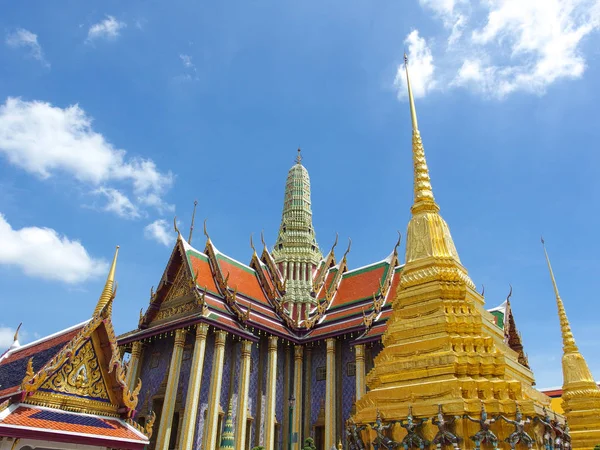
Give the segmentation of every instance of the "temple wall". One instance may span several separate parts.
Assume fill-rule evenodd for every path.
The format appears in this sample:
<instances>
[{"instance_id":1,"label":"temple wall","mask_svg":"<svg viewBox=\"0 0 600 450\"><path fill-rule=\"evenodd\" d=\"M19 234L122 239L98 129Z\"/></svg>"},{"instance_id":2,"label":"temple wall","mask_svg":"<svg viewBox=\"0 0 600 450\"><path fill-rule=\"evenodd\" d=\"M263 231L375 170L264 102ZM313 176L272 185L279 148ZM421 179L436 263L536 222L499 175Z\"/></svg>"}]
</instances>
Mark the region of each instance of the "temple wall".
<instances>
[{"instance_id":1,"label":"temple wall","mask_svg":"<svg viewBox=\"0 0 600 450\"><path fill-rule=\"evenodd\" d=\"M276 436L275 449L281 449L283 446L283 432L284 428L283 426L284 420L287 420L283 414L288 414L289 400L284 398L284 387L285 377L284 379L285 349L284 345L281 341L278 346L276 388L276 406L275 410L276 414L276 422L278 425L279 432Z\"/></svg>"},{"instance_id":2,"label":"temple wall","mask_svg":"<svg viewBox=\"0 0 600 450\"><path fill-rule=\"evenodd\" d=\"M208 405L208 399L214 351L214 345L215 339L214 332L210 332L207 337L201 385L199 405L199 409L197 417L196 438L195 448L199 450L202 446L203 431L204 431L205 416Z\"/></svg>"},{"instance_id":3,"label":"temple wall","mask_svg":"<svg viewBox=\"0 0 600 450\"><path fill-rule=\"evenodd\" d=\"M157 394L162 383L166 378L169 368L173 348L174 338L170 336L163 338L158 338L145 346L140 365L139 376L142 381L142 387L138 399L138 415L146 415L152 407L152 398Z\"/></svg>"},{"instance_id":4,"label":"temple wall","mask_svg":"<svg viewBox=\"0 0 600 450\"><path fill-rule=\"evenodd\" d=\"M350 346L350 340L342 340L341 346L342 354L341 362L342 378L341 386L338 386L337 395L341 395L342 405L339 415L341 422L341 427L340 431L342 442L346 442L345 429L344 425L346 421L350 416L351 412L356 396L356 385L355 368L353 373L352 371L352 366L354 366L355 360L355 355L353 347Z\"/></svg>"},{"instance_id":5,"label":"temple wall","mask_svg":"<svg viewBox=\"0 0 600 450\"><path fill-rule=\"evenodd\" d=\"M253 418L251 428L246 432L250 434L249 442L251 443L250 447L252 448L257 430L257 419L256 421L257 409L256 394L258 390L258 376L259 372L258 368L259 354L259 344L253 344L251 351L250 377L248 401L249 409L249 417Z\"/></svg>"},{"instance_id":6,"label":"temple wall","mask_svg":"<svg viewBox=\"0 0 600 450\"><path fill-rule=\"evenodd\" d=\"M311 366L312 377L311 381L312 385L311 400L311 425L310 423L311 437L313 434L313 427L317 421L320 410L324 404L326 385L325 379L319 380L317 378L317 373L320 367L326 367L326 347L324 342L319 342L312 347L312 362Z\"/></svg>"}]
</instances>

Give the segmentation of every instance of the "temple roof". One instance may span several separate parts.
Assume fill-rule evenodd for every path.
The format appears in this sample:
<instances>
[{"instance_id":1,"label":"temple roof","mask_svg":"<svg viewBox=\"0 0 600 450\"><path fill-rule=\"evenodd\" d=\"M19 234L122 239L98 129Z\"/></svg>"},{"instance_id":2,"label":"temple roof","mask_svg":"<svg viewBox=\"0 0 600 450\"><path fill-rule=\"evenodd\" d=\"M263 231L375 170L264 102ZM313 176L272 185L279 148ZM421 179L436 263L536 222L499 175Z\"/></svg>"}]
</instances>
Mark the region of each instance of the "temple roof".
<instances>
[{"instance_id":1,"label":"temple roof","mask_svg":"<svg viewBox=\"0 0 600 450\"><path fill-rule=\"evenodd\" d=\"M141 384L139 380L132 391L125 380L125 366L121 358L111 319L113 301L116 295L114 280L118 250L118 246L106 282L91 319L23 346L13 346L0 357L0 403L0 436L25 437L53 441L98 445L114 448L141 449L149 443L153 421L143 430L131 420L135 413Z\"/></svg>"}]
</instances>

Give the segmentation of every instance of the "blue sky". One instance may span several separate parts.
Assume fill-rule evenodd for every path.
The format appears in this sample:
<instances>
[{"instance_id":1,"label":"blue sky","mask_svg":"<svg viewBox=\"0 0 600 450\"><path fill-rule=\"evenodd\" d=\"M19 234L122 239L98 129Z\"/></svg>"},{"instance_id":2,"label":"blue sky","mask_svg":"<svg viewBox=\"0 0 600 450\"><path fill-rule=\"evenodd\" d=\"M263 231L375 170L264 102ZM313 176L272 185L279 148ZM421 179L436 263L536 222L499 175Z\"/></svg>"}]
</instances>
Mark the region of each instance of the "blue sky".
<instances>
[{"instance_id":1,"label":"blue sky","mask_svg":"<svg viewBox=\"0 0 600 450\"><path fill-rule=\"evenodd\" d=\"M177 215L182 230L188 228L194 199L198 199L198 223L207 217L210 236L220 250L246 263L250 258L249 236L264 230L268 244L274 241L280 219L285 178L300 145L312 183L314 222L319 244L326 251L337 233L354 241L349 261L352 268L385 258L394 247L397 229L405 233L413 193L409 111L402 76L396 77L404 51L408 52L421 130L436 196L463 262L477 286L485 285L487 306L500 305L513 285L512 306L539 386L561 385L561 345L555 302L539 239L544 235L575 336L595 375L600 378L598 320L596 316L598 259L599 140L600 6L597 0L492 0L488 1L442 0L355 2L228 1L215 3L180 1L168 2L25 2L0 4L0 221L0 348L12 342L11 331L23 321L23 343L90 318L116 244L121 246L118 269L119 293L113 310L117 333L136 327L140 308L148 306L150 287L158 283L174 242L171 220ZM205 239L198 225L193 243L202 249Z\"/></svg>"}]
</instances>

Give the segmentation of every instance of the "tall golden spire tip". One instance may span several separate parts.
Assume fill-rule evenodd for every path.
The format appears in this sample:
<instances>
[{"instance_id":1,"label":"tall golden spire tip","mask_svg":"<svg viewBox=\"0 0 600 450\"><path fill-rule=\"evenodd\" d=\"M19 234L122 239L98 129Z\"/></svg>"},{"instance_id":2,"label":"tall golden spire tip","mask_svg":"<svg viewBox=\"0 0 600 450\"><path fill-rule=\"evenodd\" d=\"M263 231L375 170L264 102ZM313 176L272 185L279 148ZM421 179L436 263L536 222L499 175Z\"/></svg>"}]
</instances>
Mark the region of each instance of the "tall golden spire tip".
<instances>
[{"instance_id":1,"label":"tall golden spire tip","mask_svg":"<svg viewBox=\"0 0 600 450\"><path fill-rule=\"evenodd\" d=\"M193 231L194 230L195 218L196 210L198 202L197 200L194 201L194 205L191 223L188 241L188 242L191 246L192 241Z\"/></svg>"},{"instance_id":2,"label":"tall golden spire tip","mask_svg":"<svg viewBox=\"0 0 600 450\"><path fill-rule=\"evenodd\" d=\"M299 147L297 150L298 154L297 152L296 162L297 164L301 164L302 159L303 159L301 154L301 150Z\"/></svg>"},{"instance_id":3,"label":"tall golden spire tip","mask_svg":"<svg viewBox=\"0 0 600 450\"><path fill-rule=\"evenodd\" d=\"M578 348L575 342L562 300L560 296L556 281L553 272L548 253L546 249L543 237L541 240L548 268L553 286L554 292L555 294L563 341L563 349L564 353L573 352L578 352Z\"/></svg>"}]
</instances>

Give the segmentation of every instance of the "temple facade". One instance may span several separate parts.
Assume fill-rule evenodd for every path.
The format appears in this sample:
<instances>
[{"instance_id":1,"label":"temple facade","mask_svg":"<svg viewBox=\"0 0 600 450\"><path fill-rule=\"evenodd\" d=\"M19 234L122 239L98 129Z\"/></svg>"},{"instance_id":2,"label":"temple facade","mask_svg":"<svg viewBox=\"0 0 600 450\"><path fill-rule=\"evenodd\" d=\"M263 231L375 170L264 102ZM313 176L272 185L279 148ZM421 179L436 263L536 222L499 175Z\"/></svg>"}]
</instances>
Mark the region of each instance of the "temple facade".
<instances>
[{"instance_id":1,"label":"temple facade","mask_svg":"<svg viewBox=\"0 0 600 450\"><path fill-rule=\"evenodd\" d=\"M301 449L305 439L312 436L318 450L328 449L342 441L346 447L346 422L355 412L354 403L367 393L366 376L383 347L382 339L392 313L392 302L404 269L397 252L400 241L390 242L390 254L361 268L349 268L350 242L339 259L336 255L337 239L325 255L318 246L312 220L310 178L299 153L287 176L281 225L273 249L268 249L262 236L262 250L257 252L251 239L252 254L247 264L221 253L210 237L205 222L203 245L197 248L176 229L177 240L157 289L151 289L148 309L141 311L137 329L118 337L122 351L130 353L129 367L130 381L138 377L143 381L137 418L142 425L150 413L157 413L157 430L150 443L150 449L218 449L228 443L224 430L229 419L233 425L235 450L248 450L258 445L270 449ZM489 313L489 319L497 334L515 353L519 366L530 372L508 299Z\"/></svg>"}]
</instances>

